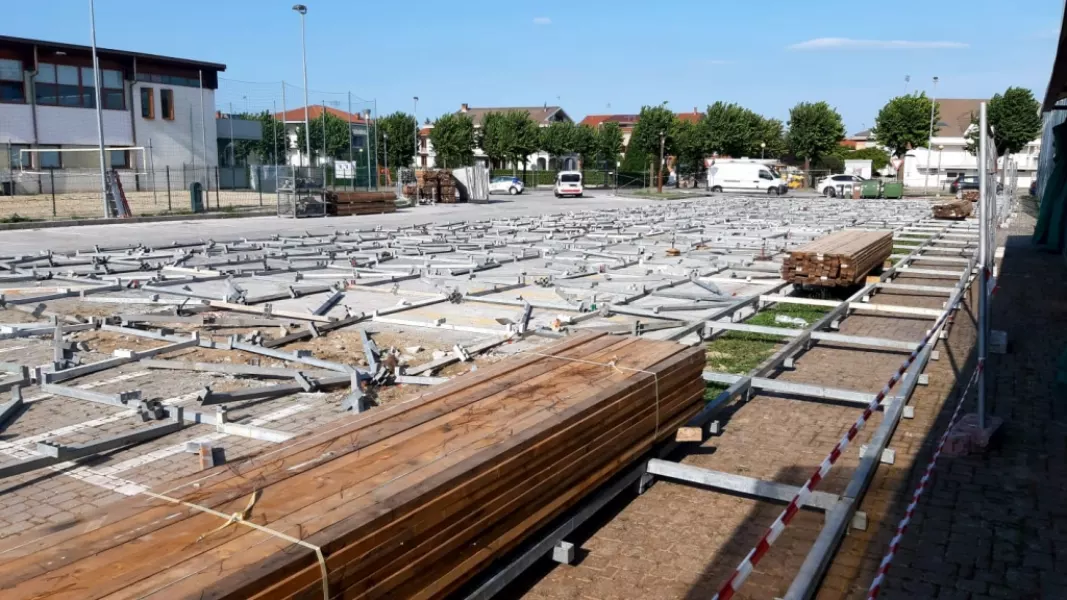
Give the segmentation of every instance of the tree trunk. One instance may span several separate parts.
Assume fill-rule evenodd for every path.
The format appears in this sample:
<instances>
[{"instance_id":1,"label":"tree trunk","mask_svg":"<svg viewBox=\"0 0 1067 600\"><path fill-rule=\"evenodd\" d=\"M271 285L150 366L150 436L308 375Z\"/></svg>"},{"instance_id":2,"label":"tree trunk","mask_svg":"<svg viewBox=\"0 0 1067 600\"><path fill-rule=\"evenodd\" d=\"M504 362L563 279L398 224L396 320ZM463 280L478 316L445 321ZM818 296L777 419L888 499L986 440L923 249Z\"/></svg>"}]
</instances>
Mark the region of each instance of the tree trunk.
<instances>
[{"instance_id":1,"label":"tree trunk","mask_svg":"<svg viewBox=\"0 0 1067 600\"><path fill-rule=\"evenodd\" d=\"M807 186L813 188L815 183L812 177L810 170L810 158L804 158L804 164L805 176L808 181Z\"/></svg>"}]
</instances>

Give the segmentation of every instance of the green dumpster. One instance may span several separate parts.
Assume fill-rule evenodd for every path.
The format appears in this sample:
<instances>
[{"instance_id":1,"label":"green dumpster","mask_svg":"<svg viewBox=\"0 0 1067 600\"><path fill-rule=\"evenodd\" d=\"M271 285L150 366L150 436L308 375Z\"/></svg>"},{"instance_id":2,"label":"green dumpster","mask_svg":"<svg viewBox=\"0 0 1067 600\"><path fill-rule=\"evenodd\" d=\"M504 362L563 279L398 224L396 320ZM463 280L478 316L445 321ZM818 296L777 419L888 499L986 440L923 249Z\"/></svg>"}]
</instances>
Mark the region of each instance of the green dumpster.
<instances>
[{"instance_id":1,"label":"green dumpster","mask_svg":"<svg viewBox=\"0 0 1067 600\"><path fill-rule=\"evenodd\" d=\"M190 199L190 208L193 213L200 213L204 212L203 191L202 185L198 182L194 182L189 185Z\"/></svg>"},{"instance_id":2,"label":"green dumpster","mask_svg":"<svg viewBox=\"0 0 1067 600\"><path fill-rule=\"evenodd\" d=\"M899 199L903 197L903 184L898 182L884 184L883 193L885 199Z\"/></svg>"},{"instance_id":3,"label":"green dumpster","mask_svg":"<svg viewBox=\"0 0 1067 600\"><path fill-rule=\"evenodd\" d=\"M868 180L863 182L861 189L861 199L875 199L879 197L881 189L880 188L880 182L876 180Z\"/></svg>"}]
</instances>

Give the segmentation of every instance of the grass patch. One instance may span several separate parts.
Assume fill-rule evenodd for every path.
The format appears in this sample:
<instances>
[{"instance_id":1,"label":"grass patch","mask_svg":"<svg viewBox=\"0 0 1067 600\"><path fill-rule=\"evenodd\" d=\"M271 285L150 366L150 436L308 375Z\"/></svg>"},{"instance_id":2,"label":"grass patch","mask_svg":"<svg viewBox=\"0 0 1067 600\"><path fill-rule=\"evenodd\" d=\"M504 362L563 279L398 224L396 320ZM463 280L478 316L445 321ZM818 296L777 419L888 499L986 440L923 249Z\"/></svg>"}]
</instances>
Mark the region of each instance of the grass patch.
<instances>
[{"instance_id":1,"label":"grass patch","mask_svg":"<svg viewBox=\"0 0 1067 600\"><path fill-rule=\"evenodd\" d=\"M706 382L706 386L704 396L704 402L707 403L714 401L719 395L729 387L724 384L713 382Z\"/></svg>"},{"instance_id":2,"label":"grass patch","mask_svg":"<svg viewBox=\"0 0 1067 600\"><path fill-rule=\"evenodd\" d=\"M16 213L6 217L0 218L0 223L9 224L40 221L40 219L38 219L20 216L20 215Z\"/></svg>"},{"instance_id":3,"label":"grass patch","mask_svg":"<svg viewBox=\"0 0 1067 600\"><path fill-rule=\"evenodd\" d=\"M739 331L728 331L706 344L706 363L709 369L718 372L745 375L755 368L774 353L778 345L786 341L782 337ZM763 310L746 320L745 324L773 327L803 329L825 316L831 309L827 307L784 303ZM805 323L778 322L776 318L780 315L803 319Z\"/></svg>"},{"instance_id":4,"label":"grass patch","mask_svg":"<svg viewBox=\"0 0 1067 600\"><path fill-rule=\"evenodd\" d=\"M673 192L669 191L659 192L654 189L641 189L626 193L626 195L636 197L663 200L676 200L694 198L696 195L684 192Z\"/></svg>"}]
</instances>

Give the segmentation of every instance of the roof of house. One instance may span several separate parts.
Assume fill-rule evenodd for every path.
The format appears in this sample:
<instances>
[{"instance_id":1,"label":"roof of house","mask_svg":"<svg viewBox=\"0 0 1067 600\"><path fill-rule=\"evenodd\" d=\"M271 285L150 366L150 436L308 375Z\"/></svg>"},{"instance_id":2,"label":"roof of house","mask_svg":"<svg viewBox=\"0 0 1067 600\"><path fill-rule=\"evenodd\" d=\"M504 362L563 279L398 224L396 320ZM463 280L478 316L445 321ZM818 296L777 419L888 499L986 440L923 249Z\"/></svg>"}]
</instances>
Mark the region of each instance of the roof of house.
<instances>
[{"instance_id":1,"label":"roof of house","mask_svg":"<svg viewBox=\"0 0 1067 600\"><path fill-rule=\"evenodd\" d=\"M571 119L560 106L547 106L527 107L466 107L458 111L457 114L466 114L473 119L476 126L480 126L484 120L485 116L492 112L497 112L504 113L514 111L527 113L533 121L540 125L546 125L557 120L556 115L560 113L565 120L570 121Z\"/></svg>"},{"instance_id":2,"label":"roof of house","mask_svg":"<svg viewBox=\"0 0 1067 600\"><path fill-rule=\"evenodd\" d=\"M980 108L980 103L987 100L981 99L954 99L946 98L937 100L939 106L940 124L937 134L938 137L964 137L967 130L970 126L972 121L972 115L978 115Z\"/></svg>"},{"instance_id":3,"label":"roof of house","mask_svg":"<svg viewBox=\"0 0 1067 600\"><path fill-rule=\"evenodd\" d=\"M299 108L290 109L282 113L280 112L275 114L275 118L287 123L294 122L303 122L305 118L304 106ZM357 113L351 114L336 108L327 106L325 108L326 112L341 119L346 121L350 120L354 123L363 123L363 116ZM322 119L323 105L312 105L308 107L308 114L307 116L309 120Z\"/></svg>"},{"instance_id":4,"label":"roof of house","mask_svg":"<svg viewBox=\"0 0 1067 600\"><path fill-rule=\"evenodd\" d=\"M579 124L586 125L593 127L598 126L606 122L614 122L623 127L632 127L638 121L639 115L633 114L611 114L607 115L587 115Z\"/></svg>"},{"instance_id":5,"label":"roof of house","mask_svg":"<svg viewBox=\"0 0 1067 600\"><path fill-rule=\"evenodd\" d=\"M226 65L219 63L215 63L158 55L97 47L97 54L102 57L122 57L137 58L159 63L172 63L179 66L201 68L216 71L225 71ZM13 45L34 45L56 50L72 51L91 53L92 48L88 46L43 40L5 36L0 36L0 45L8 44Z\"/></svg>"},{"instance_id":6,"label":"roof of house","mask_svg":"<svg viewBox=\"0 0 1067 600\"><path fill-rule=\"evenodd\" d=\"M871 138L871 129L866 129L858 132L852 135L849 139L858 140L866 140Z\"/></svg>"},{"instance_id":7,"label":"roof of house","mask_svg":"<svg viewBox=\"0 0 1067 600\"><path fill-rule=\"evenodd\" d=\"M676 113L676 115L679 119L683 121L694 122L698 122L704 115L704 113L700 112L694 106L694 110L691 112L686 112Z\"/></svg>"}]
</instances>

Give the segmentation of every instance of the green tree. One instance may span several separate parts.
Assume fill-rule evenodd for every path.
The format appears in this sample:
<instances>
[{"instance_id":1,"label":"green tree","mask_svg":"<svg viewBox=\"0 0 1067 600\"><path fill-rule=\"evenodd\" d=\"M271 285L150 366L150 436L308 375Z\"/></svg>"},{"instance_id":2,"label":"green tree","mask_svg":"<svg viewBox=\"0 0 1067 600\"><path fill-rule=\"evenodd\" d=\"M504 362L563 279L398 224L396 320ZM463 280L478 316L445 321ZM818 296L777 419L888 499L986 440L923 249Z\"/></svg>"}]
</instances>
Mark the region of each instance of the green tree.
<instances>
[{"instance_id":1,"label":"green tree","mask_svg":"<svg viewBox=\"0 0 1067 600\"><path fill-rule=\"evenodd\" d=\"M903 157L909 149L928 146L931 123L937 123L940 119L939 105L935 105L931 116L932 100L926 97L925 93L918 93L893 98L880 110L875 120L875 126L870 132L879 144L889 149L893 156Z\"/></svg>"},{"instance_id":2,"label":"green tree","mask_svg":"<svg viewBox=\"0 0 1067 600\"><path fill-rule=\"evenodd\" d=\"M621 130L617 122L605 122L600 125L597 131L596 145L597 149L596 155L597 159L602 165L606 165L610 169L614 169L623 150L623 138Z\"/></svg>"},{"instance_id":3,"label":"green tree","mask_svg":"<svg viewBox=\"0 0 1067 600\"><path fill-rule=\"evenodd\" d=\"M325 157L335 159L347 159L350 151L351 139L351 130L349 122L328 112L323 112L322 117L312 120L309 124L310 129L311 151L312 158L323 158L324 136L325 134ZM297 147L301 149L306 148L306 133L305 128L302 123L297 129Z\"/></svg>"},{"instance_id":4,"label":"green tree","mask_svg":"<svg viewBox=\"0 0 1067 600\"><path fill-rule=\"evenodd\" d=\"M750 147L749 155L753 157L758 156L777 159L787 152L783 123L779 119L767 118L757 115L759 120L755 122L756 132L753 141L754 145Z\"/></svg>"},{"instance_id":5,"label":"green tree","mask_svg":"<svg viewBox=\"0 0 1067 600\"><path fill-rule=\"evenodd\" d=\"M658 106L645 106L641 109L638 121L633 130L630 141L630 146L645 156L651 159L651 163L661 165L654 171L662 176L662 165L659 159L662 151L663 158L673 153L673 142L671 138L672 126L677 117L664 105Z\"/></svg>"},{"instance_id":6,"label":"green tree","mask_svg":"<svg viewBox=\"0 0 1067 600\"><path fill-rule=\"evenodd\" d=\"M1040 113L1040 104L1029 89L1010 86L1004 93L994 95L987 104L987 119L998 157L1019 152L1039 136L1042 124ZM979 145L979 115L972 114L972 126L967 134L967 150L973 154L977 154Z\"/></svg>"},{"instance_id":7,"label":"green tree","mask_svg":"<svg viewBox=\"0 0 1067 600\"><path fill-rule=\"evenodd\" d=\"M283 123L278 120L268 111L255 114L245 114L237 115L237 118L259 122L261 126L262 136L261 140L235 140L235 158L239 161L244 161L254 156L260 164L284 164L286 160L288 142ZM220 123L218 130L221 139L225 140L228 130Z\"/></svg>"},{"instance_id":8,"label":"green tree","mask_svg":"<svg viewBox=\"0 0 1067 600\"><path fill-rule=\"evenodd\" d=\"M707 132L702 120L698 122L676 119L672 126L671 136L673 140L673 153L676 171L679 176L696 176L704 169L704 159L707 154ZM677 177L676 181L679 186L681 177Z\"/></svg>"},{"instance_id":9,"label":"green tree","mask_svg":"<svg viewBox=\"0 0 1067 600\"><path fill-rule=\"evenodd\" d=\"M416 153L415 130L417 126L417 120L411 115L398 111L378 120L375 128L378 139L378 161L382 166L387 165L391 168L405 167L412 164Z\"/></svg>"},{"instance_id":10,"label":"green tree","mask_svg":"<svg viewBox=\"0 0 1067 600\"><path fill-rule=\"evenodd\" d=\"M824 101L814 103L800 102L790 110L789 131L787 138L787 145L792 154L804 160L805 171L810 171L811 163L836 148L844 137L845 131L841 116Z\"/></svg>"},{"instance_id":11,"label":"green tree","mask_svg":"<svg viewBox=\"0 0 1067 600\"><path fill-rule=\"evenodd\" d=\"M579 155L581 162L580 168L586 168L587 165L591 166L594 161L598 151L597 142L597 131L587 125L578 125L573 128L571 136L571 151Z\"/></svg>"},{"instance_id":12,"label":"green tree","mask_svg":"<svg viewBox=\"0 0 1067 600\"><path fill-rule=\"evenodd\" d=\"M486 114L478 131L478 143L483 152L488 156L492 167L500 165L509 158L509 150L514 146L513 133L509 128L507 116L503 113L493 111Z\"/></svg>"},{"instance_id":13,"label":"green tree","mask_svg":"<svg viewBox=\"0 0 1067 600\"><path fill-rule=\"evenodd\" d=\"M875 171L880 171L886 168L890 162L890 156L886 151L878 147L869 147L848 152L843 158L845 160L872 160L872 169Z\"/></svg>"},{"instance_id":14,"label":"green tree","mask_svg":"<svg viewBox=\"0 0 1067 600\"><path fill-rule=\"evenodd\" d=\"M540 128L540 141L539 148L553 157L557 159L557 166L561 166L561 158L575 151L574 143L575 133L575 128L574 124L569 122L558 121L552 123L547 127Z\"/></svg>"},{"instance_id":15,"label":"green tree","mask_svg":"<svg viewBox=\"0 0 1067 600\"><path fill-rule=\"evenodd\" d=\"M443 168L453 168L473 164L475 141L475 133L473 121L468 115L448 113L438 119L430 133L430 138L436 152L438 160Z\"/></svg>"},{"instance_id":16,"label":"green tree","mask_svg":"<svg viewBox=\"0 0 1067 600\"><path fill-rule=\"evenodd\" d=\"M509 111L505 116L505 125L511 134L509 138L509 144L506 150L506 155L513 163L513 173L517 169L517 165L521 163L525 174L527 166L527 158L538 150L540 142L540 129L526 111Z\"/></svg>"},{"instance_id":17,"label":"green tree","mask_svg":"<svg viewBox=\"0 0 1067 600\"><path fill-rule=\"evenodd\" d=\"M707 143L707 150L711 153L737 158L744 156L751 156L750 150L754 143L758 147L756 123L760 116L737 104L719 101L709 106L702 121L706 133Z\"/></svg>"}]
</instances>

